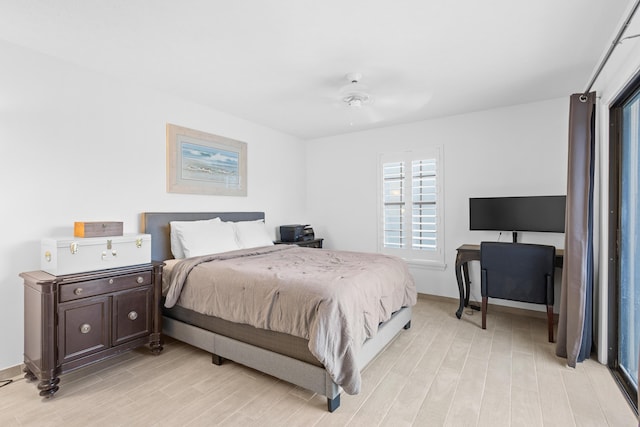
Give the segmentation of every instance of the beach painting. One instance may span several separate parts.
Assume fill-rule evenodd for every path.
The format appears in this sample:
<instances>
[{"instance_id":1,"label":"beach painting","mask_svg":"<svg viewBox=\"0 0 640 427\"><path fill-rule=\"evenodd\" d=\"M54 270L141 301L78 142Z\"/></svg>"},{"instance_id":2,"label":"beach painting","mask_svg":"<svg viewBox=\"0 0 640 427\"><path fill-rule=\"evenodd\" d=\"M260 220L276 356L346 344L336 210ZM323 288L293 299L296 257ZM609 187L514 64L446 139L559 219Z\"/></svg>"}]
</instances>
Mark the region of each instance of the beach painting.
<instances>
[{"instance_id":1,"label":"beach painting","mask_svg":"<svg viewBox=\"0 0 640 427\"><path fill-rule=\"evenodd\" d=\"M190 142L182 142L180 147L181 151L181 171L182 179L187 180L206 181L229 188L238 188L240 182L239 153L218 148L195 144Z\"/></svg>"},{"instance_id":2,"label":"beach painting","mask_svg":"<svg viewBox=\"0 0 640 427\"><path fill-rule=\"evenodd\" d=\"M167 188L168 192L207 194L246 196L246 143L215 135L173 125L167 125Z\"/></svg>"}]
</instances>

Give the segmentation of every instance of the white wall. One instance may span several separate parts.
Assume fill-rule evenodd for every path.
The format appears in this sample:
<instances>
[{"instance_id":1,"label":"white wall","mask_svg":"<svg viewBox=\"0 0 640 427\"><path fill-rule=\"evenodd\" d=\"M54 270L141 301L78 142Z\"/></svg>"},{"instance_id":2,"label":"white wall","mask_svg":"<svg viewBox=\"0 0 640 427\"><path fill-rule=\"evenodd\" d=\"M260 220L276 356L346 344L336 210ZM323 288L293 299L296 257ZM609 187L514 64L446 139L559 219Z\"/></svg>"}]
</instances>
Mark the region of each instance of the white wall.
<instances>
[{"instance_id":1,"label":"white wall","mask_svg":"<svg viewBox=\"0 0 640 427\"><path fill-rule=\"evenodd\" d=\"M564 98L385 128L307 141L307 172L309 217L317 235L326 238L325 247L361 251L377 251L377 191L378 187L377 166L379 153L415 150L432 145L442 145L444 153L445 245L446 269L411 268L420 293L457 297L458 292L453 268L458 245L498 239L498 232L469 231L468 197L566 194L568 115L569 97ZM553 233L521 233L519 241L552 244L561 249L564 245L564 235ZM472 298L480 299L478 263L471 263ZM494 300L496 304L515 305L540 311L539 306ZM557 274L556 303L560 300L560 278ZM502 241L511 241L511 233L502 235Z\"/></svg>"},{"instance_id":2,"label":"white wall","mask_svg":"<svg viewBox=\"0 0 640 427\"><path fill-rule=\"evenodd\" d=\"M0 370L22 362L23 340L23 290L19 272L39 269L39 244L41 237L64 234L72 236L73 221L110 220L124 221L125 232L139 232L139 213L146 211L213 211L258 210L266 212L268 226L304 221L305 213L302 201L305 197L304 146L300 140L252 123L147 89L141 85L116 80L4 42L0 42L0 174L3 233L0 242ZM248 142L248 197L240 197L170 194L166 192L165 159L165 126L167 122Z\"/></svg>"}]
</instances>

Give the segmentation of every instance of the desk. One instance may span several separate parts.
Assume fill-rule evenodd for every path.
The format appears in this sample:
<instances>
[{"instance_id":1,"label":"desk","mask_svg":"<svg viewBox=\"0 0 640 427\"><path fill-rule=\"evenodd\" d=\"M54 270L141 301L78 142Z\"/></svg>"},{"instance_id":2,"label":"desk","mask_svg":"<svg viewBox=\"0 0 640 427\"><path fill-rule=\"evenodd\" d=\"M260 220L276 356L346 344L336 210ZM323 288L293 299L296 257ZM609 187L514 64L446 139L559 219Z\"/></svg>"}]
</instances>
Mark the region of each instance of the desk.
<instances>
[{"instance_id":1,"label":"desk","mask_svg":"<svg viewBox=\"0 0 640 427\"><path fill-rule=\"evenodd\" d=\"M464 307L469 305L470 282L469 275L468 262L473 261L480 261L480 245L468 244L464 244L457 248L457 252L455 264L455 270L456 278L459 290L460 300L460 304L458 309L456 312L456 317L460 320ZM564 253L563 249L556 249L556 256L555 263L557 268L562 268L563 264L563 257ZM478 311L480 308L476 306L472 306L470 307Z\"/></svg>"}]
</instances>

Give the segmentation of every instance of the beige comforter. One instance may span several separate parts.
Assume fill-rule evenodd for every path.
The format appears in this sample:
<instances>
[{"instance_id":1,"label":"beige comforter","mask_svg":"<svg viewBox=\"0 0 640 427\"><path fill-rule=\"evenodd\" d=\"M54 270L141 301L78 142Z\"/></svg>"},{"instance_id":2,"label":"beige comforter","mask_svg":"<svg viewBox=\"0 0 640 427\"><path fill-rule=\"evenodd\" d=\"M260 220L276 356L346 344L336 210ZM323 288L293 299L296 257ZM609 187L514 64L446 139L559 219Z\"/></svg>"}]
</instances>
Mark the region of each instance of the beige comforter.
<instances>
[{"instance_id":1,"label":"beige comforter","mask_svg":"<svg viewBox=\"0 0 640 427\"><path fill-rule=\"evenodd\" d=\"M351 395L360 391L360 373L356 362L358 353L365 340L376 335L378 324L389 319L392 313L405 306L416 304L416 289L405 262L399 258L378 254L323 250L285 245L277 245L184 259L172 268L165 306L170 307L177 303L181 306L204 314L308 339L310 352L321 362L334 381Z\"/></svg>"}]
</instances>

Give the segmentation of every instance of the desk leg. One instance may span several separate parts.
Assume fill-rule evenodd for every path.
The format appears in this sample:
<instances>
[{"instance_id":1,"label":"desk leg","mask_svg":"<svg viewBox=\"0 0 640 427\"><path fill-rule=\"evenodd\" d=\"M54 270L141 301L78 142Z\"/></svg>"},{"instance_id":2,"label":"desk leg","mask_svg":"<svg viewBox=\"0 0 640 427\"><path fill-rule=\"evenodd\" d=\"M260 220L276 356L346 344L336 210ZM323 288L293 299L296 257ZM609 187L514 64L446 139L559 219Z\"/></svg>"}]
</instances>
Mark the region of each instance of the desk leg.
<instances>
[{"instance_id":1,"label":"desk leg","mask_svg":"<svg viewBox=\"0 0 640 427\"><path fill-rule=\"evenodd\" d=\"M468 264L466 261L462 266L464 276L465 286L466 292L464 302L464 306L472 309L478 311L482 309L478 306L473 304L469 304L470 292L470 284Z\"/></svg>"},{"instance_id":2,"label":"desk leg","mask_svg":"<svg viewBox=\"0 0 640 427\"><path fill-rule=\"evenodd\" d=\"M464 305L465 307L469 305L470 291L470 285L469 270L468 263L466 262L462 264L462 268L464 281L465 288Z\"/></svg>"},{"instance_id":3,"label":"desk leg","mask_svg":"<svg viewBox=\"0 0 640 427\"><path fill-rule=\"evenodd\" d=\"M465 296L463 284L462 271L464 267L467 267L466 270L467 278L468 276L468 268L466 263L461 263L460 256L459 252L456 258L455 269L456 278L459 290L460 302L458 310L456 312L456 316L459 320L461 318L463 310L465 303Z\"/></svg>"}]
</instances>

